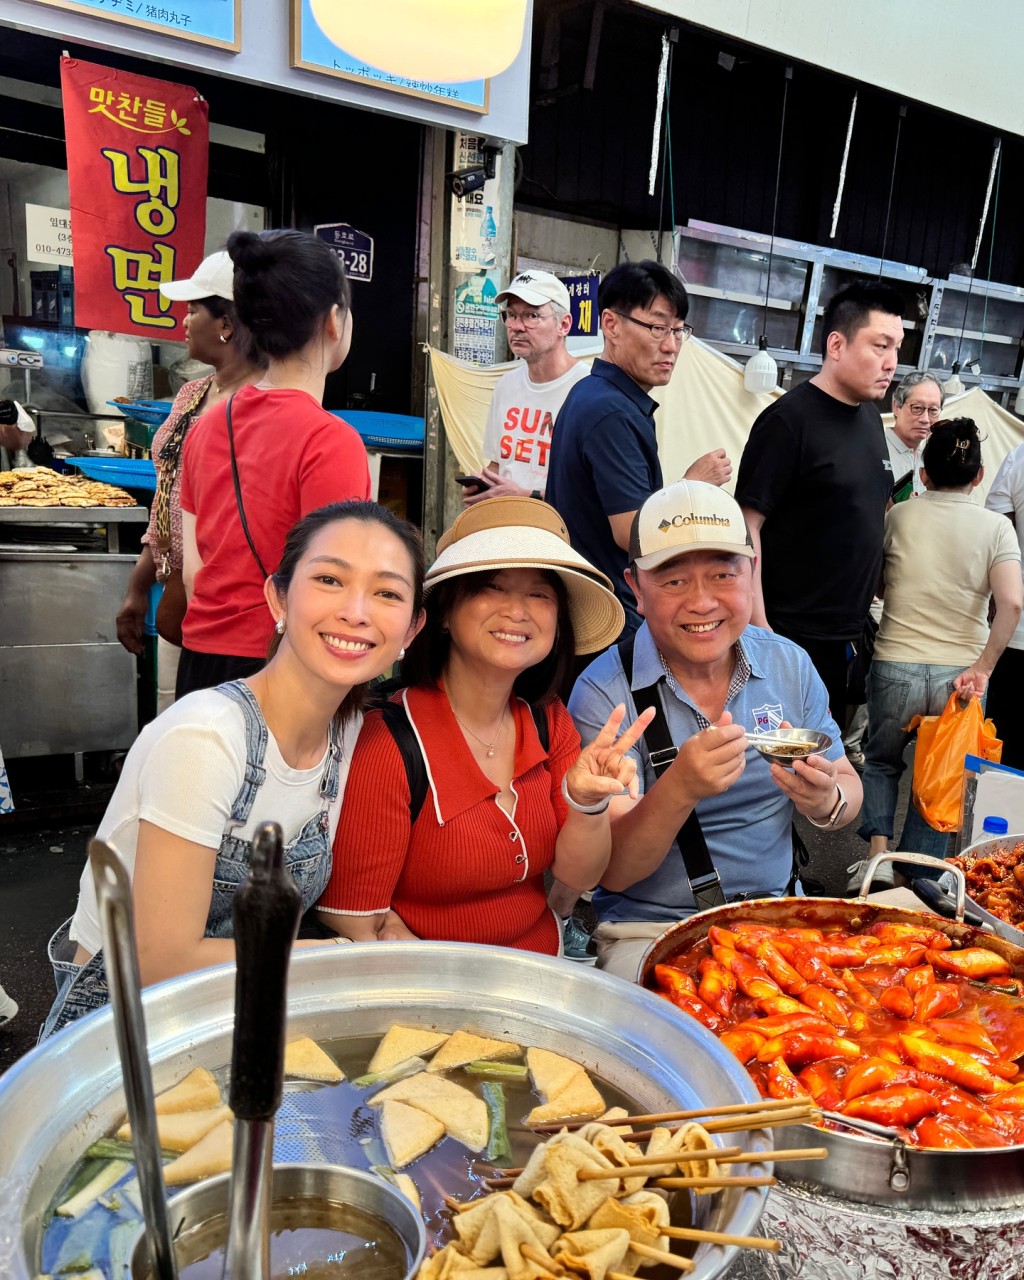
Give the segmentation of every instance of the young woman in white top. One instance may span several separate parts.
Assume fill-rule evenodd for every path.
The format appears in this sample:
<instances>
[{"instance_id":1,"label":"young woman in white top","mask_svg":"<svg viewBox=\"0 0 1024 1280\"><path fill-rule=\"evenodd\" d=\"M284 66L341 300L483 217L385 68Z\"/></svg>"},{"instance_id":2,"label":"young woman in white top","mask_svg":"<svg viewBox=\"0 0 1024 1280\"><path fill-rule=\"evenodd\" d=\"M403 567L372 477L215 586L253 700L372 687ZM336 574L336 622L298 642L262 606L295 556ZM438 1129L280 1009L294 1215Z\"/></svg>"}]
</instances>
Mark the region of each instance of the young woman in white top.
<instances>
[{"instance_id":1,"label":"young woman in white top","mask_svg":"<svg viewBox=\"0 0 1024 1280\"><path fill-rule=\"evenodd\" d=\"M316 901L330 877L333 840L367 683L393 666L420 626L423 579L422 545L418 531L377 504L352 501L317 509L291 529L278 571L266 583L266 601L275 621L275 644L268 664L255 675L188 695L146 728L133 746L97 835L115 845L133 876L133 900L142 982L147 984L233 959L231 904L235 890L248 878L250 841L258 824L272 819L284 827L285 862L300 889L305 909ZM49 946L59 993L42 1032L45 1036L107 1001L94 885L87 866L75 916L58 930Z\"/></svg>"},{"instance_id":2,"label":"young woman in white top","mask_svg":"<svg viewBox=\"0 0 1024 1280\"><path fill-rule=\"evenodd\" d=\"M884 607L867 686L868 725L861 836L870 842L871 856L884 850L892 839L899 781L905 767L902 755L912 736L903 729L913 716L940 714L954 689L965 697L985 695L988 680L1021 615L1020 549L1010 522L978 505L971 494L983 477L980 440L973 420L961 418L936 423L924 448L922 476L928 492L893 507L886 516L884 547ZM945 856L948 836L930 827L911 802L897 849ZM988 622L990 596L996 607L990 630Z\"/></svg>"}]
</instances>

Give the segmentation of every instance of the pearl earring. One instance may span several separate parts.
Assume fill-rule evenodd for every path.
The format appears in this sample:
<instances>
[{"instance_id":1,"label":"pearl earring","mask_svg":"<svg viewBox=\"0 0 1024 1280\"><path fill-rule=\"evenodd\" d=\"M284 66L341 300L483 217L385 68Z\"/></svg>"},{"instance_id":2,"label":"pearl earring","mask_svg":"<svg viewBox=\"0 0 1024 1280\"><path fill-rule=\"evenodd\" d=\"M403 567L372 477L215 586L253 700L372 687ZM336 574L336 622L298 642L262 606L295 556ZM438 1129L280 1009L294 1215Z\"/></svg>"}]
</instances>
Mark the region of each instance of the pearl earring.
<instances>
[{"instance_id":1,"label":"pearl earring","mask_svg":"<svg viewBox=\"0 0 1024 1280\"><path fill-rule=\"evenodd\" d=\"M406 650L404 646L399 649L398 655L398 660L400 661L404 658L406 654Z\"/></svg>"},{"instance_id":2,"label":"pearl earring","mask_svg":"<svg viewBox=\"0 0 1024 1280\"><path fill-rule=\"evenodd\" d=\"M278 635L281 636L285 633L286 623L284 618L279 618L275 625L275 630Z\"/></svg>"},{"instance_id":3,"label":"pearl earring","mask_svg":"<svg viewBox=\"0 0 1024 1280\"><path fill-rule=\"evenodd\" d=\"M225 334L221 333L219 336L219 339L222 344L226 344L229 340Z\"/></svg>"}]
</instances>

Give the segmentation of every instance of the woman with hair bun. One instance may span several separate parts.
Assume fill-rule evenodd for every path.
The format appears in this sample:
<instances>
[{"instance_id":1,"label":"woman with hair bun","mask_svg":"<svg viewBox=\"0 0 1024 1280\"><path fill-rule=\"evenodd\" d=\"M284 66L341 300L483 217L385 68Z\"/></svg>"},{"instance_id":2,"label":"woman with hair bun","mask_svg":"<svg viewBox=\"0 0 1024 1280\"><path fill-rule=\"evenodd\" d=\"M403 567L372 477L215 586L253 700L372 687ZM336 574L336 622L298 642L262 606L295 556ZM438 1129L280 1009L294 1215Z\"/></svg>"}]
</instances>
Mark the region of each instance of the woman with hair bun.
<instances>
[{"instance_id":1,"label":"woman with hair bun","mask_svg":"<svg viewBox=\"0 0 1024 1280\"><path fill-rule=\"evenodd\" d=\"M978 430L972 419L959 418L936 423L924 447L921 473L927 492L893 507L886 516L884 542L884 607L867 686L868 728L861 837L870 841L870 856L885 850L893 834L899 781L905 767L902 755L912 736L903 729L914 715L940 714L954 689L965 697L985 695L989 678L1021 615L1022 593L1019 546L1012 526L1004 518L979 506L971 494L984 476ZM949 838L928 825L911 800L898 849L944 856ZM990 596L996 607L990 630L988 622Z\"/></svg>"},{"instance_id":2,"label":"woman with hair bun","mask_svg":"<svg viewBox=\"0 0 1024 1280\"><path fill-rule=\"evenodd\" d=\"M176 690L177 696L251 674L264 664L272 626L263 600L264 582L277 568L288 529L308 512L329 503L371 496L366 451L356 431L321 407L327 375L340 367L348 353L352 332L349 285L338 257L315 236L292 230L232 233L226 245L234 266L234 305L268 367L262 377L204 415L185 442L181 493L185 587L189 597Z\"/></svg>"}]
</instances>

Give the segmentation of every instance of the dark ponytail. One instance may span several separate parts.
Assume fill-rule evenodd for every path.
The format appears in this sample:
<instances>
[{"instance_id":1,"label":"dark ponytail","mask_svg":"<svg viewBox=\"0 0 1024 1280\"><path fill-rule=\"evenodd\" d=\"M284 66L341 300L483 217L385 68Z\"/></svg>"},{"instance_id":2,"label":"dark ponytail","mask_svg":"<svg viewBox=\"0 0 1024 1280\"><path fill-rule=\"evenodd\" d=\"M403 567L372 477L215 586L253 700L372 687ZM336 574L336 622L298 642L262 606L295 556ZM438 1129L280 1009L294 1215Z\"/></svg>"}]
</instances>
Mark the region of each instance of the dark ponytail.
<instances>
[{"instance_id":1,"label":"dark ponytail","mask_svg":"<svg viewBox=\"0 0 1024 1280\"><path fill-rule=\"evenodd\" d=\"M343 314L351 307L350 286L339 258L323 241L310 234L288 229L259 232L237 231L228 236L227 248L234 265L234 305L241 323L252 332L258 349L270 358L282 358L302 350L314 337L335 304Z\"/></svg>"},{"instance_id":2,"label":"dark ponytail","mask_svg":"<svg viewBox=\"0 0 1024 1280\"><path fill-rule=\"evenodd\" d=\"M968 418L957 418L949 420L941 420L934 425L923 449L922 466L935 489L959 489L971 484L977 476L982 466L981 442L975 422Z\"/></svg>"}]
</instances>

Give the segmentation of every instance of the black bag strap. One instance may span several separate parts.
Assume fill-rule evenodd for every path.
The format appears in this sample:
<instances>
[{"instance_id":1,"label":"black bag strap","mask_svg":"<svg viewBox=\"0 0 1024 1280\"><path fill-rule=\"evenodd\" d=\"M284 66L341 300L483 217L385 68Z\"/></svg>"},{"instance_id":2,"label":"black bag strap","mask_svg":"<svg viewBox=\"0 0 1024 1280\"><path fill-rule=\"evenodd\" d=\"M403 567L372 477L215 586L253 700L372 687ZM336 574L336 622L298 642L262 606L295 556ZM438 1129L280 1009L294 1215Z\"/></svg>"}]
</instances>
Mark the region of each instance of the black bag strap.
<instances>
[{"instance_id":1,"label":"black bag strap","mask_svg":"<svg viewBox=\"0 0 1024 1280\"><path fill-rule=\"evenodd\" d=\"M240 481L235 449L232 416L232 405L234 393L226 403L226 415L233 483L237 507L242 527L250 549L264 580L269 576L258 553L249 529L243 505Z\"/></svg>"},{"instance_id":2,"label":"black bag strap","mask_svg":"<svg viewBox=\"0 0 1024 1280\"><path fill-rule=\"evenodd\" d=\"M419 744L403 703L387 700L381 706L382 717L395 742L403 761L410 794L409 807L411 824L415 823L421 811L426 798L428 787L427 772ZM530 708L541 745L545 752L549 751L550 736L547 715L544 707L531 703Z\"/></svg>"},{"instance_id":3,"label":"black bag strap","mask_svg":"<svg viewBox=\"0 0 1024 1280\"><path fill-rule=\"evenodd\" d=\"M726 900L719 875L713 863L695 807L678 832L676 839L692 895L698 911L725 904ZM638 715L652 706L659 712L643 734L648 749L652 768L657 779L667 770L678 754L678 748L672 743L659 687L660 681L631 692ZM628 685L632 685L634 636L630 636L617 646Z\"/></svg>"}]
</instances>

